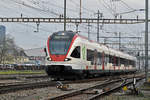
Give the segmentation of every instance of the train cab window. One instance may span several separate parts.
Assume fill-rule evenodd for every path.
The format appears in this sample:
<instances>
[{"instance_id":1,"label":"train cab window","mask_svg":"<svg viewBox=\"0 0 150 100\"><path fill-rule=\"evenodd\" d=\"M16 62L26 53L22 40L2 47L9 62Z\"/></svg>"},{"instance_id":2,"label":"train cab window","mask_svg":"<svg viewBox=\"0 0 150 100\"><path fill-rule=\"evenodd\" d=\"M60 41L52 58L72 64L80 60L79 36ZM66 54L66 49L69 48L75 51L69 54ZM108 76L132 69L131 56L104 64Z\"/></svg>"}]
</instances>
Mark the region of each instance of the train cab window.
<instances>
[{"instance_id":1,"label":"train cab window","mask_svg":"<svg viewBox=\"0 0 150 100\"><path fill-rule=\"evenodd\" d=\"M71 54L71 57L78 58L80 58L80 46L77 46L73 51Z\"/></svg>"}]
</instances>

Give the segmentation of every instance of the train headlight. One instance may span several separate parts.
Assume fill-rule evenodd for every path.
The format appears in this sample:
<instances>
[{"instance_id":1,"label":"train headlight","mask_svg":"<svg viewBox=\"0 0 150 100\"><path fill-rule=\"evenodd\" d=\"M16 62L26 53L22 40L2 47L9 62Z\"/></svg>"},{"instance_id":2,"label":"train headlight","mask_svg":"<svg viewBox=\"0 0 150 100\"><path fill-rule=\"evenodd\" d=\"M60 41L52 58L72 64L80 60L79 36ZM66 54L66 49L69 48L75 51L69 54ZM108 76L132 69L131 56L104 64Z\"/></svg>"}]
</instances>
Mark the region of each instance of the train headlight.
<instances>
[{"instance_id":1,"label":"train headlight","mask_svg":"<svg viewBox=\"0 0 150 100\"><path fill-rule=\"evenodd\" d=\"M66 58L66 59L63 60L65 61L70 61L71 59L70 58Z\"/></svg>"},{"instance_id":2,"label":"train headlight","mask_svg":"<svg viewBox=\"0 0 150 100\"><path fill-rule=\"evenodd\" d=\"M51 61L51 58L49 57L46 58L48 59L46 60Z\"/></svg>"}]
</instances>

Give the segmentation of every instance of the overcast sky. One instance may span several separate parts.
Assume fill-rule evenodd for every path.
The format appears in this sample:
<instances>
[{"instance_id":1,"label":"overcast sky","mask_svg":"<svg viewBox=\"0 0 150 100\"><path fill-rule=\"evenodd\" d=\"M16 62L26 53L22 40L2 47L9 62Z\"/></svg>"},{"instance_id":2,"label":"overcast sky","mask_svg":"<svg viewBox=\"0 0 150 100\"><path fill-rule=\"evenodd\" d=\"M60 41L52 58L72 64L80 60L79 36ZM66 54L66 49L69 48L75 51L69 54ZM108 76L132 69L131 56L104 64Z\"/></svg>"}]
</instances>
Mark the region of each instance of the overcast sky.
<instances>
[{"instance_id":1,"label":"overcast sky","mask_svg":"<svg viewBox=\"0 0 150 100\"><path fill-rule=\"evenodd\" d=\"M63 1L65 0L0 0L0 17L20 17L22 12L24 18L25 17L57 17L61 14L63 14ZM49 35L50 35L54 32L63 30L63 24L47 24L41 23L40 26L40 30L38 33L34 32L36 29L36 24L30 23L1 23L1 25L5 25L7 29L7 34L11 35L15 38L16 44L25 49L43 47L46 45L46 41ZM104 16L104 18L114 18L115 13L121 13L131 11L138 9L144 9L145 0L82 0L82 17L92 18L96 18L95 12L96 13L98 9ZM100 36L117 36L117 34L112 34L115 33L122 32L122 36L144 36L144 33L141 32L144 31L144 24L136 24L134 25L105 25L103 26L101 31L100 32ZM75 17L73 18L79 17L79 1L81 0L67 0L67 17ZM144 12L137 11L135 12L134 12L122 15L124 19L125 18L136 18L137 14L140 18L144 18ZM90 37L92 40L96 40L97 25L96 24L92 24ZM83 24L79 25L80 34L86 36L87 38L87 24ZM76 29L75 25L73 24L68 24L66 29L75 31ZM101 39L100 42L103 42L103 39ZM129 40L123 40L126 41L131 41ZM116 41L118 40L114 40L112 41Z\"/></svg>"}]
</instances>

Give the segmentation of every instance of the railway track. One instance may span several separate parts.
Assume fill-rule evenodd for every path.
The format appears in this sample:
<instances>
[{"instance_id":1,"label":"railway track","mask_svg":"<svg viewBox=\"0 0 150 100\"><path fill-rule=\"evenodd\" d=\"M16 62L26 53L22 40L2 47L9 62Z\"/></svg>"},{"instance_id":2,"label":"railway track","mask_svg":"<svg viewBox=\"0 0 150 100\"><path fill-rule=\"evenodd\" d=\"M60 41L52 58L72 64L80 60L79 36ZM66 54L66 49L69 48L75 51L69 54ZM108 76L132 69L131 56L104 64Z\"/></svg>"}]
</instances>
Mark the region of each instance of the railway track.
<instances>
[{"instance_id":1,"label":"railway track","mask_svg":"<svg viewBox=\"0 0 150 100\"><path fill-rule=\"evenodd\" d=\"M40 88L50 86L54 86L55 84L55 82L50 81L46 81L44 82L43 80L42 82L38 82L28 83L14 84L0 86L0 94L2 94L10 92L15 92L16 91L29 89Z\"/></svg>"},{"instance_id":2,"label":"railway track","mask_svg":"<svg viewBox=\"0 0 150 100\"><path fill-rule=\"evenodd\" d=\"M56 81L48 80L41 80L43 81L30 82L32 81L28 82L17 83L7 84L0 84L0 94L2 94L6 93L13 92L21 90L33 89L37 88L41 88L53 86L56 86ZM95 81L101 82L107 80L114 79L118 79L123 80L119 78L121 77L117 77L117 76L115 77L109 77L103 78L105 77L90 79L79 80L73 81L61 81L63 85L64 84L68 84L81 83L96 82ZM129 76L127 77L129 78L133 77L133 75ZM137 77L139 76L134 76L136 77ZM122 77L124 76L120 76Z\"/></svg>"},{"instance_id":3,"label":"railway track","mask_svg":"<svg viewBox=\"0 0 150 100\"><path fill-rule=\"evenodd\" d=\"M49 77L45 74L40 74L42 75L36 74L25 75L21 74L22 75L15 74L17 75L0 75L0 80L13 80L23 78L29 79L36 78L42 78Z\"/></svg>"},{"instance_id":4,"label":"railway track","mask_svg":"<svg viewBox=\"0 0 150 100\"><path fill-rule=\"evenodd\" d=\"M22 83L18 82L17 84L17 82L10 84L0 84L0 94L8 93L11 92L15 92L16 91L30 89L41 88L53 86L56 86L56 82L58 81L46 80L45 81L43 80L40 82L25 82L27 83L21 82ZM66 84L81 83L85 83L95 81L102 81L106 79L107 78L95 78L93 79L86 79L82 80L68 81L61 81L62 84Z\"/></svg>"},{"instance_id":5,"label":"railway track","mask_svg":"<svg viewBox=\"0 0 150 100\"><path fill-rule=\"evenodd\" d=\"M111 94L109 93L113 93L113 92L118 90L125 86L127 86L133 84L133 81L128 81L130 82L123 83L117 86L117 85L114 87L110 88L110 89L95 95L90 97L91 98L86 99L89 100L95 100L99 99L104 96L107 95ZM139 81L143 79L144 78L138 78L137 81Z\"/></svg>"},{"instance_id":6,"label":"railway track","mask_svg":"<svg viewBox=\"0 0 150 100\"><path fill-rule=\"evenodd\" d=\"M24 76L20 75L22 76L19 75L17 76L5 77L1 77L0 80L0 87L11 86L18 84L26 84L30 82L30 83L33 82L39 82L45 80L43 81L47 80L51 80L50 79L47 75L28 75Z\"/></svg>"},{"instance_id":7,"label":"railway track","mask_svg":"<svg viewBox=\"0 0 150 100\"><path fill-rule=\"evenodd\" d=\"M121 88L122 87L133 83L133 82L132 78L128 78L130 77L124 79L108 80L103 82L99 84L94 85L90 87L77 90L70 93L64 94L56 97L50 98L48 99L51 100L96 100L102 96L103 96L112 92ZM141 77L136 80L138 81L142 79L144 78L142 77Z\"/></svg>"}]
</instances>

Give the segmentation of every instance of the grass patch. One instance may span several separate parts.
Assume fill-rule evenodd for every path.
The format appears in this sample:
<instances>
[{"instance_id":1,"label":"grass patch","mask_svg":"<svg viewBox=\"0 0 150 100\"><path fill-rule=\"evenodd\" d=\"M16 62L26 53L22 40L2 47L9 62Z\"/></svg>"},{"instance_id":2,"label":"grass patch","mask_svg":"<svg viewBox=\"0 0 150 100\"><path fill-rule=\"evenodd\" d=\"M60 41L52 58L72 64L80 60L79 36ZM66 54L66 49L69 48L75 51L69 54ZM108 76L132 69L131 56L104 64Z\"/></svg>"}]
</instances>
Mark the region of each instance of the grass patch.
<instances>
[{"instance_id":1,"label":"grass patch","mask_svg":"<svg viewBox=\"0 0 150 100\"><path fill-rule=\"evenodd\" d=\"M0 75L4 75L15 74L45 74L45 71L43 70L6 70L2 71L1 69L0 74Z\"/></svg>"}]
</instances>

